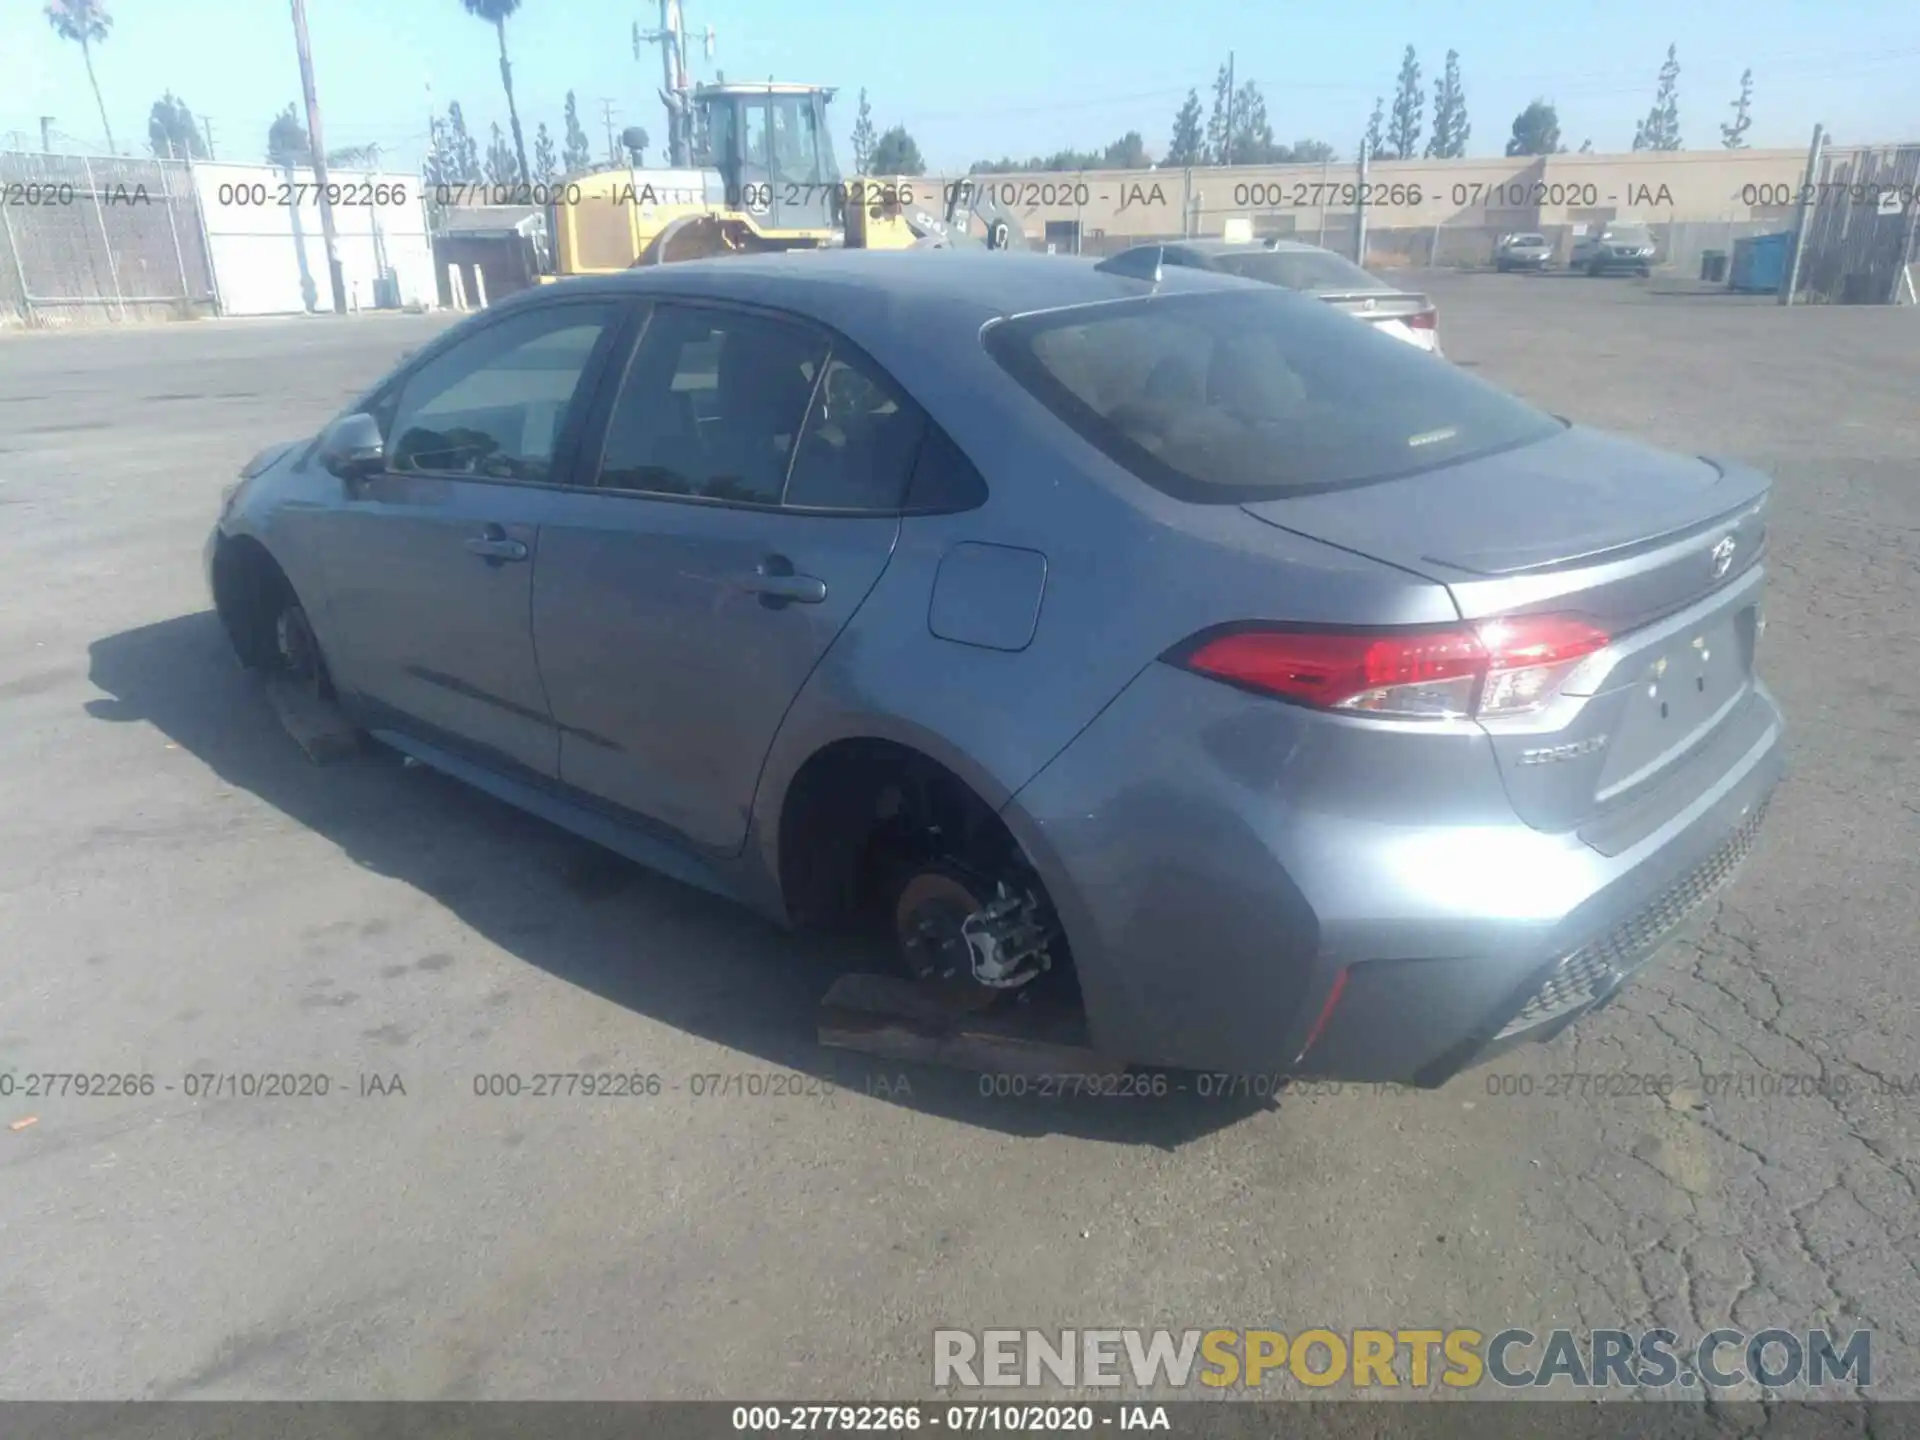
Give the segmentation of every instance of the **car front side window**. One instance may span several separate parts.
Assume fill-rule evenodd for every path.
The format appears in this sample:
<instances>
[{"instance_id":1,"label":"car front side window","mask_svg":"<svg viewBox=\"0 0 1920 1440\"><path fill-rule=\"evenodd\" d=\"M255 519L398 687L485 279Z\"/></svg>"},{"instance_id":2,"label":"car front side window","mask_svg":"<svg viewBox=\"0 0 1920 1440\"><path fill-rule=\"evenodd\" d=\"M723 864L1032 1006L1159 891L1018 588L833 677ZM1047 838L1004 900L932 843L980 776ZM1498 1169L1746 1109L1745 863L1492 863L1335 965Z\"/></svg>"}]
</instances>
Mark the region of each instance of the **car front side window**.
<instances>
[{"instance_id":1,"label":"car front side window","mask_svg":"<svg viewBox=\"0 0 1920 1440\"><path fill-rule=\"evenodd\" d=\"M385 426L389 469L397 473L455 474L493 480L551 483L559 439L597 345L616 320L617 306L610 304L556 304L530 309L506 318L426 361L402 383L391 402L391 418Z\"/></svg>"}]
</instances>

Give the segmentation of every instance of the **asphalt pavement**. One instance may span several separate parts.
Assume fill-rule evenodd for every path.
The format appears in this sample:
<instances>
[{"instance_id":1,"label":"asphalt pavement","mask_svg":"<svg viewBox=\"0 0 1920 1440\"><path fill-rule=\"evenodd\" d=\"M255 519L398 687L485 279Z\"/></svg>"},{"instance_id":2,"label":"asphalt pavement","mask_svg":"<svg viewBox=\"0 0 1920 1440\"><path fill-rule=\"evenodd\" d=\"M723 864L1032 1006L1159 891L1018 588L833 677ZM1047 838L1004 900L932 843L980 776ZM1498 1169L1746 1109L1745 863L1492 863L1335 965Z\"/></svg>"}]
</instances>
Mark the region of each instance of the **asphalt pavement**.
<instances>
[{"instance_id":1,"label":"asphalt pavement","mask_svg":"<svg viewBox=\"0 0 1920 1440\"><path fill-rule=\"evenodd\" d=\"M0 1398L903 1398L929 1394L935 1327L1605 1327L1871 1329L1876 1395L1920 1397L1920 1095L1901 1091L1920 1065L1920 335L1912 309L1797 309L1632 280L1426 275L1450 357L1556 412L1688 451L1738 455L1779 477L1764 670L1793 726L1793 765L1753 857L1706 932L1572 1032L1426 1092L1043 1100L983 1095L977 1079L821 1050L813 1004L847 958L616 859L438 776L377 756L323 769L307 763L223 648L197 565L221 489L258 446L314 428L367 380L446 322L433 316L210 323L114 332L0 335L0 1076L19 1076L0 1113ZM615 1098L505 1096L505 1075L630 1073L639 1093ZM33 1073L131 1076L104 1095L25 1096ZM238 1092L240 1073L286 1076L290 1097ZM1612 1076L1673 1076L1664 1098Z\"/></svg>"}]
</instances>

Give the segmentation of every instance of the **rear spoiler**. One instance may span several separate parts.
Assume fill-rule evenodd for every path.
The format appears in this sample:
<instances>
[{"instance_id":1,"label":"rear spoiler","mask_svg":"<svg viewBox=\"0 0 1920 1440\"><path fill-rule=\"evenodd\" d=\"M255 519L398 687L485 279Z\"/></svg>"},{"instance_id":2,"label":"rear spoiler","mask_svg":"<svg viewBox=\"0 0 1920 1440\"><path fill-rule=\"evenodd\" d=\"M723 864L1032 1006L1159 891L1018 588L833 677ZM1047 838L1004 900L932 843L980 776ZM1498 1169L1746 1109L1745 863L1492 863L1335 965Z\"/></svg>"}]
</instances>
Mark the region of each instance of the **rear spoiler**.
<instances>
[{"instance_id":1,"label":"rear spoiler","mask_svg":"<svg viewBox=\"0 0 1920 1440\"><path fill-rule=\"evenodd\" d=\"M1393 290L1368 289L1349 291L1309 291L1314 297L1326 302L1337 304L1369 301L1403 303L1412 302L1420 308L1433 308L1430 297L1424 293Z\"/></svg>"}]
</instances>

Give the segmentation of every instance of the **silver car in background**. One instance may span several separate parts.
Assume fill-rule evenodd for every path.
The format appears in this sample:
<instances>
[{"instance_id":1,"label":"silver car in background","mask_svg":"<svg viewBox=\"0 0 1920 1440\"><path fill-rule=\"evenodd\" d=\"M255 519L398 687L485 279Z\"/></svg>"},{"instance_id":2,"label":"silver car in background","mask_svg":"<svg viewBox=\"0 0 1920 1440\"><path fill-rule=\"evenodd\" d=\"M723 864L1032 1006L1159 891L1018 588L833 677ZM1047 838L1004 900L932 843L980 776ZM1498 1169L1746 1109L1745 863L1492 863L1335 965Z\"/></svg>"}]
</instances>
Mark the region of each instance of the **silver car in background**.
<instances>
[{"instance_id":1,"label":"silver car in background","mask_svg":"<svg viewBox=\"0 0 1920 1440\"><path fill-rule=\"evenodd\" d=\"M1242 241L1220 238L1195 238L1161 244L1135 246L1117 253L1110 261L1118 269L1140 267L1157 254L1159 263L1214 271L1306 293L1392 336L1433 354L1440 354L1436 307L1426 294L1398 289L1337 253L1302 242L1279 239Z\"/></svg>"},{"instance_id":2,"label":"silver car in background","mask_svg":"<svg viewBox=\"0 0 1920 1440\"><path fill-rule=\"evenodd\" d=\"M1783 763L1782 719L1755 672L1770 482L1737 461L1670 454L1560 420L1301 295L1195 267L1167 266L1158 281L1040 256L849 251L687 262L537 288L470 317L380 380L320 435L262 453L227 497L206 549L215 606L243 663L304 674L384 744L640 861L795 927L878 923L905 973L967 1010L1047 986L1079 1007L1087 1044L1119 1062L1434 1083L1507 1043L1552 1033L1604 1002L1722 887L1748 852Z\"/></svg>"},{"instance_id":3,"label":"silver car in background","mask_svg":"<svg viewBox=\"0 0 1920 1440\"><path fill-rule=\"evenodd\" d=\"M1543 270L1551 266L1554 252L1552 245L1543 234L1535 232L1504 235L1496 245L1495 258L1496 269L1503 273L1515 270Z\"/></svg>"}]
</instances>

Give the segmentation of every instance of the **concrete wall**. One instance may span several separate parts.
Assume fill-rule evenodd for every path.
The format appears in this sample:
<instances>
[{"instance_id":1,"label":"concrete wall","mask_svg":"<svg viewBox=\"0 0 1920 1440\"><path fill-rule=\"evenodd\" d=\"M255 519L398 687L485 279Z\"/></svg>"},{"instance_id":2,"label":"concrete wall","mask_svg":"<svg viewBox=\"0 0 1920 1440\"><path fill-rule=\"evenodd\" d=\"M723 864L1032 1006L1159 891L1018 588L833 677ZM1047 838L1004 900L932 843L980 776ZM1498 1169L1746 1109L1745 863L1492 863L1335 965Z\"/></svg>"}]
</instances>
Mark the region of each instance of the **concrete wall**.
<instances>
[{"instance_id":1,"label":"concrete wall","mask_svg":"<svg viewBox=\"0 0 1920 1440\"><path fill-rule=\"evenodd\" d=\"M1367 196L1370 253L1421 259L1430 254L1440 263L1486 263L1495 236L1513 230L1544 230L1570 237L1577 227L1630 216L1663 227L1700 221L1727 226L1726 234L1764 232L1791 224L1793 195L1804 177L1804 150L1748 150L1378 162L1370 167ZM1075 222L1082 252L1102 252L1140 239L1220 233L1229 218L1246 217L1259 235L1286 235L1351 251L1358 175L1353 160L1321 166L1231 167L1019 176L921 177L911 183L933 194L952 182L985 185L1019 217L1031 243L1044 249L1051 222L1058 249L1069 250Z\"/></svg>"},{"instance_id":2,"label":"concrete wall","mask_svg":"<svg viewBox=\"0 0 1920 1440\"><path fill-rule=\"evenodd\" d=\"M332 299L318 205L311 172L286 172L270 166L202 163L192 168L221 310L225 315L260 315L332 309ZM436 299L433 258L418 175L333 170L329 179L340 199L332 208L349 308L374 308L383 303L432 306Z\"/></svg>"}]
</instances>

